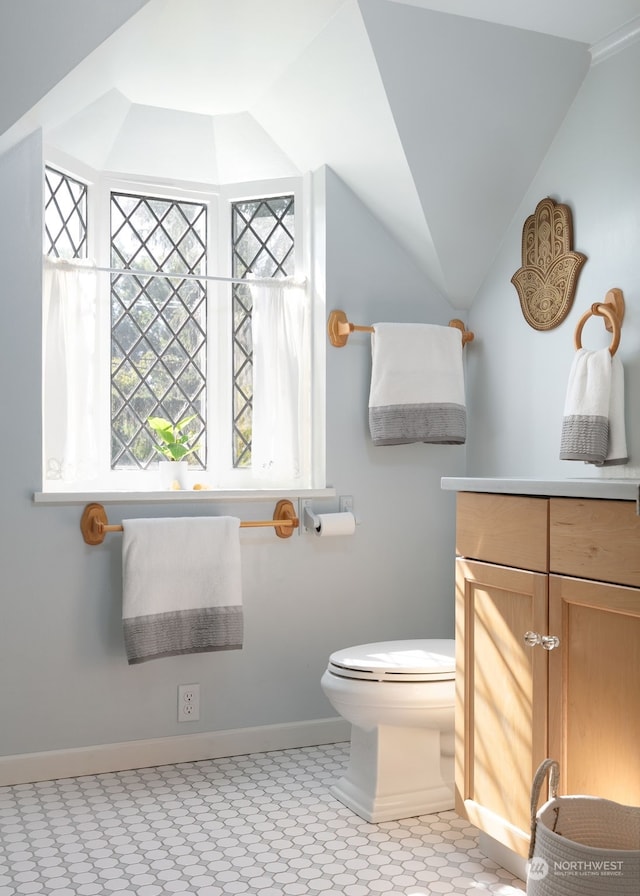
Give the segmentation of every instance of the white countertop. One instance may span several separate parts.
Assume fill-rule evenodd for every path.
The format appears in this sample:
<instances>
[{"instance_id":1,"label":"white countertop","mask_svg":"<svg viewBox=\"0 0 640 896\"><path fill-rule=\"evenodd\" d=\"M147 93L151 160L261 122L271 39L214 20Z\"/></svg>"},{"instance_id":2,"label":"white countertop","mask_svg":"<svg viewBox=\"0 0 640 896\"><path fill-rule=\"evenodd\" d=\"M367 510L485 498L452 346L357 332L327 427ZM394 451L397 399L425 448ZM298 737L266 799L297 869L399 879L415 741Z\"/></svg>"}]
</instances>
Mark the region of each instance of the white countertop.
<instances>
[{"instance_id":1,"label":"white countertop","mask_svg":"<svg viewBox=\"0 0 640 896\"><path fill-rule=\"evenodd\" d=\"M445 490L508 494L624 500L639 500L640 482L634 479L598 479L594 478L550 480L497 478L451 477L443 477L440 486Z\"/></svg>"}]
</instances>

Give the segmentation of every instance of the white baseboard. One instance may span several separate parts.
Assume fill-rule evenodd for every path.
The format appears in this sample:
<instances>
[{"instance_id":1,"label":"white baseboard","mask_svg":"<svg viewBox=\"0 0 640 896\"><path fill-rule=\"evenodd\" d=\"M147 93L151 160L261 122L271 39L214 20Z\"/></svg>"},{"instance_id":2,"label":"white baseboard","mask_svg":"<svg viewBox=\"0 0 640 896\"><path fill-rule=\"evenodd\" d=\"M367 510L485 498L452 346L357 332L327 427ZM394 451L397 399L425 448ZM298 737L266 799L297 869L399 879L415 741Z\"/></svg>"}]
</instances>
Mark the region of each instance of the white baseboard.
<instances>
[{"instance_id":1,"label":"white baseboard","mask_svg":"<svg viewBox=\"0 0 640 896\"><path fill-rule=\"evenodd\" d=\"M483 832L479 832L478 848L487 857L494 861L503 868L509 871L516 877L523 881L527 881L527 860L497 841L489 835Z\"/></svg>"},{"instance_id":2,"label":"white baseboard","mask_svg":"<svg viewBox=\"0 0 640 896\"><path fill-rule=\"evenodd\" d=\"M178 736L0 757L0 786L4 786L111 772L254 753L348 741L350 737L350 724L341 718L324 719Z\"/></svg>"}]
</instances>

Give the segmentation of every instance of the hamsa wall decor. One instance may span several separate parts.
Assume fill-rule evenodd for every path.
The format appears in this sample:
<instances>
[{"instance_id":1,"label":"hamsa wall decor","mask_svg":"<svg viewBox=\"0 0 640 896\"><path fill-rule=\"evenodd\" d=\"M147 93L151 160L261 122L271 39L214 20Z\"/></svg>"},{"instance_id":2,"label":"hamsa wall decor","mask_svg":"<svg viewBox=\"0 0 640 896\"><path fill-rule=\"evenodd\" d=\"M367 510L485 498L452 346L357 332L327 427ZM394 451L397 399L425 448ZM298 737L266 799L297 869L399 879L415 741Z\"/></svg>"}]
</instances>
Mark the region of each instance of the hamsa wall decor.
<instances>
[{"instance_id":1,"label":"hamsa wall decor","mask_svg":"<svg viewBox=\"0 0 640 896\"><path fill-rule=\"evenodd\" d=\"M518 293L523 314L530 326L539 330L547 330L556 327L564 320L572 305L579 272L586 259L583 254L572 251L572 224L571 211L567 205L558 204L548 197L538 203L534 213L525 220L522 237L522 265L515 273L511 279Z\"/></svg>"}]
</instances>

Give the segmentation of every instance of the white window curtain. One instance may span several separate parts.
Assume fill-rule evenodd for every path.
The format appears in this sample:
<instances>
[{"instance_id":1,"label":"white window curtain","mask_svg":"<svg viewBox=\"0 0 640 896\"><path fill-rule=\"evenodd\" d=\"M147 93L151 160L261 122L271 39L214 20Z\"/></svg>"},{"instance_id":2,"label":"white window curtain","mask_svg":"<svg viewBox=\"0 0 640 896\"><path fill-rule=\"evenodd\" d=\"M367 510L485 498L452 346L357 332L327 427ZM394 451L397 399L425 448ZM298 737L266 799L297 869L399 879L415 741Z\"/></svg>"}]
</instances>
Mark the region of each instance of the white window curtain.
<instances>
[{"instance_id":1,"label":"white window curtain","mask_svg":"<svg viewBox=\"0 0 640 896\"><path fill-rule=\"evenodd\" d=\"M44 352L43 375L43 406L44 476L46 480L76 481L92 479L97 475L98 464L95 415L97 406L98 370L98 313L97 309L98 281L94 263L75 260L71 262L45 257L43 281L43 332Z\"/></svg>"},{"instance_id":2,"label":"white window curtain","mask_svg":"<svg viewBox=\"0 0 640 896\"><path fill-rule=\"evenodd\" d=\"M309 468L305 455L310 449L309 316L307 291L301 286L276 287L252 284L253 388L252 468L254 478L286 486L305 485L302 471Z\"/></svg>"}]
</instances>

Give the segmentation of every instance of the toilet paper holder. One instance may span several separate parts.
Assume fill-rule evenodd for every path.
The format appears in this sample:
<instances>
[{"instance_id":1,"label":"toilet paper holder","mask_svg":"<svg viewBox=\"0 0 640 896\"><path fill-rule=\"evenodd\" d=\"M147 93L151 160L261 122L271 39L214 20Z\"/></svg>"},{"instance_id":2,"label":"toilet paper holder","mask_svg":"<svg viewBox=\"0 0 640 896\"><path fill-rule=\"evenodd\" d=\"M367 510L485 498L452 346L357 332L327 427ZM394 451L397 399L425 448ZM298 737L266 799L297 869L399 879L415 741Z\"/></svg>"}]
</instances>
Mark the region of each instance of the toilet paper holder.
<instances>
[{"instance_id":1,"label":"toilet paper holder","mask_svg":"<svg viewBox=\"0 0 640 896\"><path fill-rule=\"evenodd\" d=\"M320 517L312 510L312 503L311 499L305 499L301 498L299 502L299 517L301 524L298 531L300 535L303 530L315 534L320 530ZM353 513L353 500L352 496L340 496L338 513ZM354 516L357 525L358 520Z\"/></svg>"},{"instance_id":2,"label":"toilet paper holder","mask_svg":"<svg viewBox=\"0 0 640 896\"><path fill-rule=\"evenodd\" d=\"M319 521L317 515L311 510L311 501L307 500L301 501L302 509L300 517L302 524L300 531L303 529L307 531L313 531L317 528Z\"/></svg>"}]
</instances>

